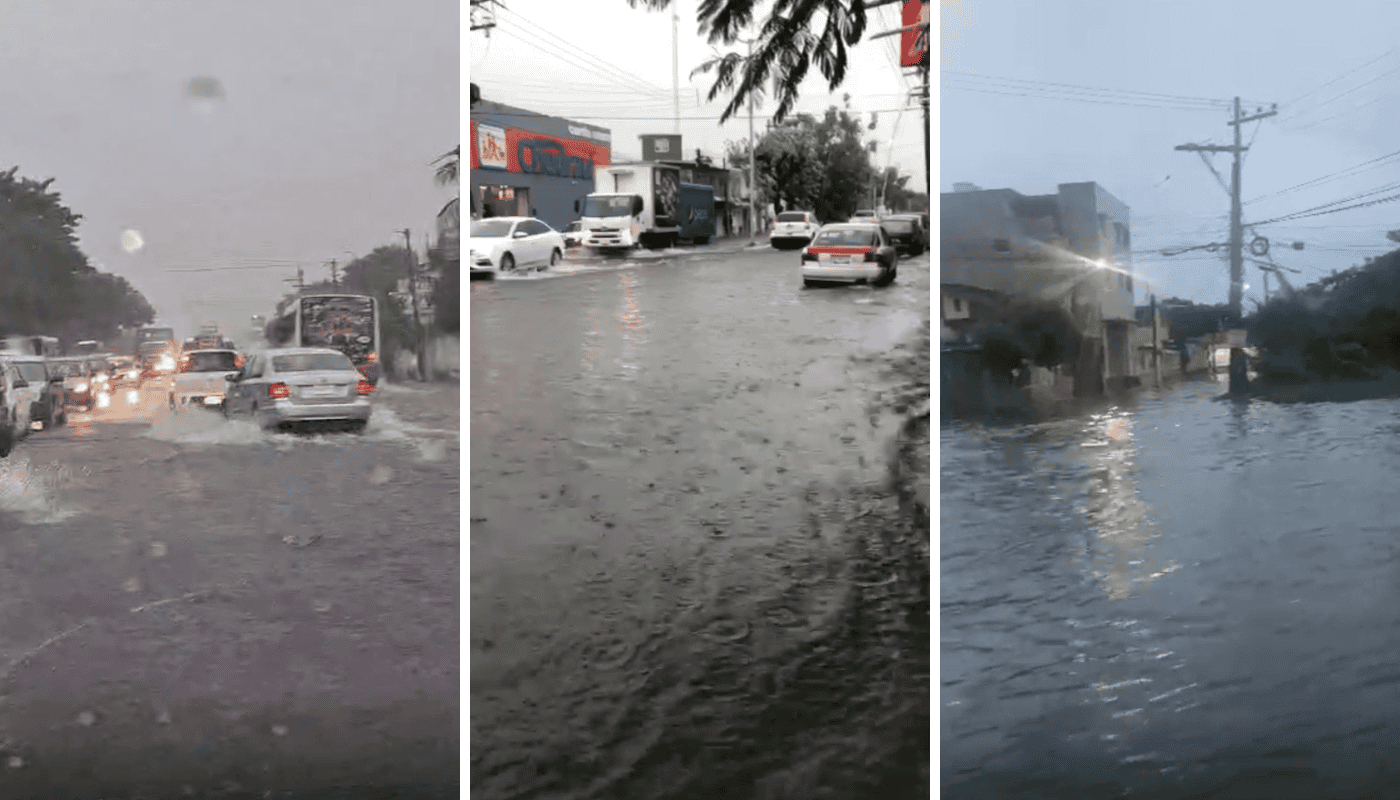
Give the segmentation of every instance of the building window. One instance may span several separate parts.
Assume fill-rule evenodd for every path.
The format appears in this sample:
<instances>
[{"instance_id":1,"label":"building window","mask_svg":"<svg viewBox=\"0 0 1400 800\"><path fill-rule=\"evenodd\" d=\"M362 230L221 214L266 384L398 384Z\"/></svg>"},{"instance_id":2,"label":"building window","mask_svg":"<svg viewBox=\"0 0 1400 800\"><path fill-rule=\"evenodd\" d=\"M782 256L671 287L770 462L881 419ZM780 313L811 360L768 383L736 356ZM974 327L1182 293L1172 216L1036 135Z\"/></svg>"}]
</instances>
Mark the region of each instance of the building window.
<instances>
[{"instance_id":1,"label":"building window","mask_svg":"<svg viewBox=\"0 0 1400 800\"><path fill-rule=\"evenodd\" d=\"M993 246L996 252L1010 252L1011 250L1010 239L999 238L994 240Z\"/></svg>"},{"instance_id":2,"label":"building window","mask_svg":"<svg viewBox=\"0 0 1400 800\"><path fill-rule=\"evenodd\" d=\"M959 313L963 311L962 304L962 300L959 298L953 298L953 310Z\"/></svg>"}]
</instances>

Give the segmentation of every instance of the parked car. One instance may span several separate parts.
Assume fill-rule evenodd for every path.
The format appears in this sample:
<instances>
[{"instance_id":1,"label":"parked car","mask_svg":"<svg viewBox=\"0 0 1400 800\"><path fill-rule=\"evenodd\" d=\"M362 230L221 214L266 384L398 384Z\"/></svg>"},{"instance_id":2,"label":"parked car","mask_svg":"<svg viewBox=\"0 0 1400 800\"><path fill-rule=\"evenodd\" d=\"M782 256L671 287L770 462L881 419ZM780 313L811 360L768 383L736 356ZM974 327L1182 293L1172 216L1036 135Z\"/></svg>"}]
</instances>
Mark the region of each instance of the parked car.
<instances>
[{"instance_id":1,"label":"parked car","mask_svg":"<svg viewBox=\"0 0 1400 800\"><path fill-rule=\"evenodd\" d=\"M572 248L582 245L584 234L581 220L575 220L569 224L562 234L565 242L566 247Z\"/></svg>"},{"instance_id":2,"label":"parked car","mask_svg":"<svg viewBox=\"0 0 1400 800\"><path fill-rule=\"evenodd\" d=\"M8 456L16 444L30 434L30 411L32 402L28 383L22 376L17 366L10 360L13 356L0 354L0 456Z\"/></svg>"},{"instance_id":3,"label":"parked car","mask_svg":"<svg viewBox=\"0 0 1400 800\"><path fill-rule=\"evenodd\" d=\"M178 410L191 405L208 408L222 408L229 377L238 372L238 354L235 350L219 349L190 350L182 355L168 395L169 408Z\"/></svg>"},{"instance_id":4,"label":"parked car","mask_svg":"<svg viewBox=\"0 0 1400 800\"><path fill-rule=\"evenodd\" d=\"M227 417L249 416L263 428L279 428L308 423L334 423L358 432L366 426L371 414L370 394L373 389L344 354L327 348L275 348L251 354L242 369L229 379L223 408Z\"/></svg>"},{"instance_id":5,"label":"parked car","mask_svg":"<svg viewBox=\"0 0 1400 800\"><path fill-rule=\"evenodd\" d=\"M885 232L878 224L866 222L825 225L801 253L801 269L804 285L808 287L829 283L865 283L877 286L887 286L896 279L898 254Z\"/></svg>"},{"instance_id":6,"label":"parked car","mask_svg":"<svg viewBox=\"0 0 1400 800\"><path fill-rule=\"evenodd\" d=\"M881 220L880 225L885 231L888 237L900 252L915 256L922 254L926 248L926 235L922 228L920 218L916 215L891 215Z\"/></svg>"},{"instance_id":7,"label":"parked car","mask_svg":"<svg viewBox=\"0 0 1400 800\"><path fill-rule=\"evenodd\" d=\"M27 437L29 430L34 429L35 422L47 427L53 427L53 420L49 412L49 405L53 397L52 390L49 386L49 370L43 364L43 356L28 356L18 353L8 353L3 357L7 367L13 368L17 380L13 380L15 409L24 413L17 416L25 416L24 433Z\"/></svg>"},{"instance_id":8,"label":"parked car","mask_svg":"<svg viewBox=\"0 0 1400 800\"><path fill-rule=\"evenodd\" d=\"M820 226L813 213L805 211L786 211L777 215L770 241L771 245L778 250L804 246L810 243Z\"/></svg>"},{"instance_id":9,"label":"parked car","mask_svg":"<svg viewBox=\"0 0 1400 800\"><path fill-rule=\"evenodd\" d=\"M473 221L470 234L470 260L472 274L488 273L492 275L536 268L543 269L559 264L566 246L563 235L537 219L529 217L494 217Z\"/></svg>"}]
</instances>

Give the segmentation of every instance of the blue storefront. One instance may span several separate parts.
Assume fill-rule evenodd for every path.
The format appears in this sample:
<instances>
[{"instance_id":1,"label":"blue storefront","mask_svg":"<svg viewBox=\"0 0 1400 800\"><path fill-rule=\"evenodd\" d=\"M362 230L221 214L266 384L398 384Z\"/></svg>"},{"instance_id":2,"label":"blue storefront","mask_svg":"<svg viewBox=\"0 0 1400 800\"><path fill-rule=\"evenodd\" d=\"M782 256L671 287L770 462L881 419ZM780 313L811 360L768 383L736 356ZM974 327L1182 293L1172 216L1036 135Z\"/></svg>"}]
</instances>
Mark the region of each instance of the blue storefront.
<instances>
[{"instance_id":1,"label":"blue storefront","mask_svg":"<svg viewBox=\"0 0 1400 800\"><path fill-rule=\"evenodd\" d=\"M560 231L577 217L574 203L594 191L594 169L611 163L610 130L601 127L536 113L489 101L478 101L471 106L469 212L474 219L490 216L535 216Z\"/></svg>"}]
</instances>

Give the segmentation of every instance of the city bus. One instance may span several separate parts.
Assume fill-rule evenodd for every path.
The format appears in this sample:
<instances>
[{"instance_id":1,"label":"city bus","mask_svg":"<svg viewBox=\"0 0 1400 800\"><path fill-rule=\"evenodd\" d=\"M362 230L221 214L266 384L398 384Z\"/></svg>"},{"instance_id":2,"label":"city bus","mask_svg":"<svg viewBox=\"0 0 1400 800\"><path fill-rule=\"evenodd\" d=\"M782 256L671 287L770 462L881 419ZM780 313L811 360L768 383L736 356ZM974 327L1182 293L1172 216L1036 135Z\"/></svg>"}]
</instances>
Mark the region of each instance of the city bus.
<instances>
[{"instance_id":1,"label":"city bus","mask_svg":"<svg viewBox=\"0 0 1400 800\"><path fill-rule=\"evenodd\" d=\"M267 328L266 335L269 342L275 347L322 347L334 349L347 355L369 383L377 386L380 345L380 324L376 300L373 296L353 294L315 294L296 297Z\"/></svg>"}]
</instances>

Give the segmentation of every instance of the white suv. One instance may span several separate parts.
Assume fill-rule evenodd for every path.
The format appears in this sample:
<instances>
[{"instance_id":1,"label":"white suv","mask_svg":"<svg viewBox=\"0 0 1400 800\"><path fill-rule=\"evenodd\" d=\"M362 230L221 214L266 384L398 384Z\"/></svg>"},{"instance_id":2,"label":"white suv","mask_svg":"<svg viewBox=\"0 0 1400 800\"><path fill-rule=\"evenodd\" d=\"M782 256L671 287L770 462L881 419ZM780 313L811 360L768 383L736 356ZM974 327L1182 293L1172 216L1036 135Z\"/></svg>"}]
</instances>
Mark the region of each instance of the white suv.
<instances>
[{"instance_id":1,"label":"white suv","mask_svg":"<svg viewBox=\"0 0 1400 800\"><path fill-rule=\"evenodd\" d=\"M812 212L800 211L786 211L777 215L770 239L772 246L779 249L786 249L792 247L802 247L808 245L821 226Z\"/></svg>"},{"instance_id":2,"label":"white suv","mask_svg":"<svg viewBox=\"0 0 1400 800\"><path fill-rule=\"evenodd\" d=\"M33 401L33 389L42 390L42 387L33 387L24 378L10 355L0 355L0 457L7 456L14 445L29 434L31 421L30 412Z\"/></svg>"}]
</instances>

